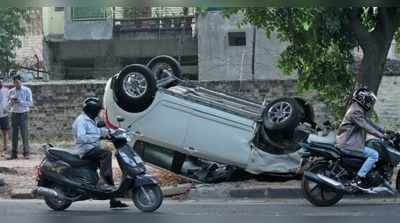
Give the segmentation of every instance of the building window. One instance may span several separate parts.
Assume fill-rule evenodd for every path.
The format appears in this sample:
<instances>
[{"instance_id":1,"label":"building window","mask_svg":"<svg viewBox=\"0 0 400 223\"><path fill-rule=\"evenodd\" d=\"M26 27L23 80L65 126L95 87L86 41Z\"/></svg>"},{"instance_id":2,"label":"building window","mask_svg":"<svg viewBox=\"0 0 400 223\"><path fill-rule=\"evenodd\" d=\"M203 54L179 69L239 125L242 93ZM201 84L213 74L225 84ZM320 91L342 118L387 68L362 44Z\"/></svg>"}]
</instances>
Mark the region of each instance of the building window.
<instances>
[{"instance_id":1,"label":"building window","mask_svg":"<svg viewBox=\"0 0 400 223\"><path fill-rule=\"evenodd\" d=\"M72 20L102 20L106 19L107 15L107 11L105 8L101 8L83 7L75 7L71 9L72 16Z\"/></svg>"},{"instance_id":2,"label":"building window","mask_svg":"<svg viewBox=\"0 0 400 223\"><path fill-rule=\"evenodd\" d=\"M229 46L245 46L246 44L246 33L244 32L229 32L228 34Z\"/></svg>"},{"instance_id":3,"label":"building window","mask_svg":"<svg viewBox=\"0 0 400 223\"><path fill-rule=\"evenodd\" d=\"M64 7L55 7L54 11L55 10L57 12L63 12L64 11Z\"/></svg>"}]
</instances>

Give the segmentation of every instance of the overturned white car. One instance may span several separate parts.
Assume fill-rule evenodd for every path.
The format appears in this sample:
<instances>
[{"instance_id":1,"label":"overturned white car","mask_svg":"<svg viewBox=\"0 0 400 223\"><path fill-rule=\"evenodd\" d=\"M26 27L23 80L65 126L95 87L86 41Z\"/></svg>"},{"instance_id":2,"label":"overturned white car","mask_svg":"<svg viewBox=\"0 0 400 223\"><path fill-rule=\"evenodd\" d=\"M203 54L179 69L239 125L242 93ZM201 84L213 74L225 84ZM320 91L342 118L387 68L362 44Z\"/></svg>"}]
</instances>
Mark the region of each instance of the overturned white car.
<instances>
[{"instance_id":1,"label":"overturned white car","mask_svg":"<svg viewBox=\"0 0 400 223\"><path fill-rule=\"evenodd\" d=\"M160 167L191 178L208 182L227 180L234 176L235 170L254 175L271 174L295 174L299 166L300 158L297 152L298 148L297 142L302 141L308 136L307 132L295 127L304 122L313 123L313 108L300 98L281 98L265 105L260 104L196 86L189 86L179 81L180 70L179 65L174 59L167 57L159 57L152 61L147 66L139 65L131 65L124 68L107 82L104 95L105 121L108 127L116 127L131 128L133 133L132 140L135 149L144 160ZM118 115L125 119L121 124L117 120Z\"/></svg>"}]
</instances>

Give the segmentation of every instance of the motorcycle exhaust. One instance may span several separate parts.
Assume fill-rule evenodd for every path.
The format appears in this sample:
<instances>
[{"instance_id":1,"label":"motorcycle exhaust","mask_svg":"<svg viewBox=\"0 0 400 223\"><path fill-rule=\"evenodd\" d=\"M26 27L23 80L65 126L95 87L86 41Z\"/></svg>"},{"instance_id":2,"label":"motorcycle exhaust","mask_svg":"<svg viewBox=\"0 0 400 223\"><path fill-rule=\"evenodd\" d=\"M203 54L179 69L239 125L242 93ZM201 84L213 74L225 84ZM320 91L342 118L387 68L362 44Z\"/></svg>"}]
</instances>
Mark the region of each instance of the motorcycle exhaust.
<instances>
[{"instance_id":1,"label":"motorcycle exhaust","mask_svg":"<svg viewBox=\"0 0 400 223\"><path fill-rule=\"evenodd\" d=\"M305 171L303 176L308 180L312 181L316 183L321 184L334 190L341 191L346 191L345 187L342 183L337 181L333 179L320 174L316 174L308 171Z\"/></svg>"},{"instance_id":2,"label":"motorcycle exhaust","mask_svg":"<svg viewBox=\"0 0 400 223\"><path fill-rule=\"evenodd\" d=\"M50 188L44 187L36 187L32 192L33 195L38 195L51 197L60 199L64 199L64 197L62 193L58 192L55 190Z\"/></svg>"}]
</instances>

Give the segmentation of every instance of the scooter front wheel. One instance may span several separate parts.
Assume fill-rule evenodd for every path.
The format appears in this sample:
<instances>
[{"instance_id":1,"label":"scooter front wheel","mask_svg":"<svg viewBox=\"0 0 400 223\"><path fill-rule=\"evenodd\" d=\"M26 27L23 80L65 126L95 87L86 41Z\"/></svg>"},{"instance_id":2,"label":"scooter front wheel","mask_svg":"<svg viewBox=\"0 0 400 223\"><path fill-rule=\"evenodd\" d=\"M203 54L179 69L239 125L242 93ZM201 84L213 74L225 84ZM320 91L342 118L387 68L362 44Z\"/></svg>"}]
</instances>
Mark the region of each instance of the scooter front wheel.
<instances>
[{"instance_id":1,"label":"scooter front wheel","mask_svg":"<svg viewBox=\"0 0 400 223\"><path fill-rule=\"evenodd\" d=\"M144 212L153 212L157 210L161 205L163 200L163 196L161 188L157 185L145 185L137 188L133 191L132 195L132 199L134 203L137 208Z\"/></svg>"}]
</instances>

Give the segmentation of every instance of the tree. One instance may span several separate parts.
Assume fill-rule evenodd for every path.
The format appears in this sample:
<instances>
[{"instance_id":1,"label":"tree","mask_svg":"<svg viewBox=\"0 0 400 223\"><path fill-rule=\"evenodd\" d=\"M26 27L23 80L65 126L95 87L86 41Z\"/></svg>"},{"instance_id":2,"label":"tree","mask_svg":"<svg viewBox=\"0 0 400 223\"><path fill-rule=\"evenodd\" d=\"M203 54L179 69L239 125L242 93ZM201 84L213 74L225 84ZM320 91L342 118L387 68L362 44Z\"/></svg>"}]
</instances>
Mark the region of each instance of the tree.
<instances>
[{"instance_id":1,"label":"tree","mask_svg":"<svg viewBox=\"0 0 400 223\"><path fill-rule=\"evenodd\" d=\"M13 8L1 8L0 11L0 69L2 73L6 73L12 68L16 67L15 60L16 55L15 50L19 47L21 47L21 41L19 37L25 35L25 24L29 19L29 11L25 9Z\"/></svg>"},{"instance_id":2,"label":"tree","mask_svg":"<svg viewBox=\"0 0 400 223\"><path fill-rule=\"evenodd\" d=\"M265 30L269 37L274 31L282 41L288 42L288 46L281 55L277 65L286 73L297 71L299 78L299 85L300 90L314 89L319 91L323 99L333 105L334 109L341 111L337 114L342 116L345 106L345 99L356 86L366 86L377 93L381 81L388 52L396 32L400 25L400 8L376 7L324 8L257 8L229 9L224 12L227 16L238 12L242 14L243 18L240 24L250 23ZM350 69L354 61L353 53L356 48L362 49L363 55L360 66L356 71Z\"/></svg>"}]
</instances>

